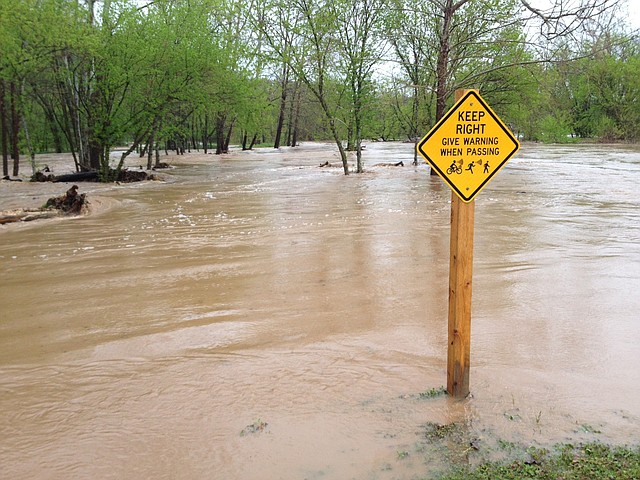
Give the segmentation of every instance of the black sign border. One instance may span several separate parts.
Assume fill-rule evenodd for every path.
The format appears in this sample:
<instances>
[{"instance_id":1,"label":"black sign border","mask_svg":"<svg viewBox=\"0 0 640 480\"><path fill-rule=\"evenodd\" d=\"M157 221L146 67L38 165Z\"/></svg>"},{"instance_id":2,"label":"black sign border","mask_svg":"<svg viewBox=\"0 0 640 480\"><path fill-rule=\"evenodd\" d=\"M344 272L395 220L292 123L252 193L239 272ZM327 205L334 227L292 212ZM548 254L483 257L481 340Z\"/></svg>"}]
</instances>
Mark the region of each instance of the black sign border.
<instances>
[{"instance_id":1,"label":"black sign border","mask_svg":"<svg viewBox=\"0 0 640 480\"><path fill-rule=\"evenodd\" d=\"M418 152L426 159L429 164L438 174L457 194L464 202L471 202L482 189L504 165L518 150L520 146L519 143L512 133L479 95L476 91L471 90L458 101L449 111L431 130L417 146ZM431 159L427 153L423 151L423 147L427 142L437 131L461 106L471 95L476 98L498 125L514 144L514 148L498 166L471 194L467 195L463 193L453 184L445 173L436 165L435 160Z\"/></svg>"}]
</instances>

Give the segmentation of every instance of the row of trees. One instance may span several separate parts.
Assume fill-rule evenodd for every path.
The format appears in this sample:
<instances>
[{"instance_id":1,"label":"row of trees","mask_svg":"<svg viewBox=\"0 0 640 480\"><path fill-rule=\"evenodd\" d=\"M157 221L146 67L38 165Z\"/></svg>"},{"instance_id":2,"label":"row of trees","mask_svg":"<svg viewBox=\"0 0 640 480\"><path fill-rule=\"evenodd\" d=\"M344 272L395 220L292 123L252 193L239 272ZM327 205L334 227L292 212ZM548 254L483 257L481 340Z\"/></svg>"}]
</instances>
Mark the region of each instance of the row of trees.
<instances>
[{"instance_id":1,"label":"row of trees","mask_svg":"<svg viewBox=\"0 0 640 480\"><path fill-rule=\"evenodd\" d=\"M106 181L119 173L126 157L136 151L146 156L149 169L161 148L226 152L231 141L251 149L257 142L292 146L304 139L333 139L340 154L345 173L349 173L346 150L355 150L357 172L363 169L361 150L363 139L419 139L444 113L456 88L477 88L511 126L526 139L556 141L572 136L634 141L640 138L640 111L637 104L640 91L640 44L636 35L621 22L621 0L557 1L541 11L524 0L152 0L144 2L132 0L0 0L0 110L3 175L18 174L21 155L45 151L71 151L77 170L98 170ZM128 145L113 169L110 159L114 146Z\"/></svg>"}]
</instances>

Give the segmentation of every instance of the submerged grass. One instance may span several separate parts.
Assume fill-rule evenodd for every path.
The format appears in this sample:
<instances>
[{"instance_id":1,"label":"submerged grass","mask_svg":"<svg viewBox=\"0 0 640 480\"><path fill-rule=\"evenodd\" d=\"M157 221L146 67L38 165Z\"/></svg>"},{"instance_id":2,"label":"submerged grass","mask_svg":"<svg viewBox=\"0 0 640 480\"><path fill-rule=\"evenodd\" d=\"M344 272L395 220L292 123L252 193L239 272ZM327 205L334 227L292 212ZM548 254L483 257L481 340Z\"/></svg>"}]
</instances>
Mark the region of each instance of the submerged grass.
<instances>
[{"instance_id":1,"label":"submerged grass","mask_svg":"<svg viewBox=\"0 0 640 480\"><path fill-rule=\"evenodd\" d=\"M443 386L442 386L438 388L432 388L424 392L420 392L418 395L419 400L420 399L429 399L447 395L447 391L445 387Z\"/></svg>"},{"instance_id":2,"label":"submerged grass","mask_svg":"<svg viewBox=\"0 0 640 480\"><path fill-rule=\"evenodd\" d=\"M414 446L414 453L420 455L430 467L430 474L424 479L452 480L640 480L640 445L630 446L614 446L595 441L576 444L558 444L551 448L528 447L522 444L499 439L488 430L477 431L469 419L464 421L444 424L428 422L420 426L418 433L419 439ZM423 400L437 398L448 394L443 386L405 397ZM591 425L584 423L577 428L577 433L598 434L603 433ZM503 413L511 421L521 420L518 408ZM398 451L398 459L409 457L409 450ZM535 423L539 426L542 415L542 410L535 415ZM433 460L443 458L443 464Z\"/></svg>"},{"instance_id":3,"label":"submerged grass","mask_svg":"<svg viewBox=\"0 0 640 480\"><path fill-rule=\"evenodd\" d=\"M509 463L484 463L474 467L458 467L455 471L442 475L440 480L519 480L523 479L574 480L609 479L614 480L640 480L640 447L628 447L610 446L599 443L590 443L577 446L566 444L557 446L555 452L550 452L544 449L529 449L528 458L513 461Z\"/></svg>"}]
</instances>

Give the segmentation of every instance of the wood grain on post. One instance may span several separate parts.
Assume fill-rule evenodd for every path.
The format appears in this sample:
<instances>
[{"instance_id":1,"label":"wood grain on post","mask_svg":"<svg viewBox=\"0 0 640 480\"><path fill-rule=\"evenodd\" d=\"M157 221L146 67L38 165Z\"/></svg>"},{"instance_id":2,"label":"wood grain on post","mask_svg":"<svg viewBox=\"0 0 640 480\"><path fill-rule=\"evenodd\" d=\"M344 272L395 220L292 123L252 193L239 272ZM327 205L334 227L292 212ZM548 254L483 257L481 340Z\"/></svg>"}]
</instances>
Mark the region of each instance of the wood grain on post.
<instances>
[{"instance_id":1,"label":"wood grain on post","mask_svg":"<svg viewBox=\"0 0 640 480\"><path fill-rule=\"evenodd\" d=\"M474 200L468 203L463 202L456 193L452 191L451 210L450 265L449 288L448 329L447 393L456 398L465 398L469 393L470 350L473 258L474 230ZM468 90L456 90L456 102L465 95Z\"/></svg>"}]
</instances>

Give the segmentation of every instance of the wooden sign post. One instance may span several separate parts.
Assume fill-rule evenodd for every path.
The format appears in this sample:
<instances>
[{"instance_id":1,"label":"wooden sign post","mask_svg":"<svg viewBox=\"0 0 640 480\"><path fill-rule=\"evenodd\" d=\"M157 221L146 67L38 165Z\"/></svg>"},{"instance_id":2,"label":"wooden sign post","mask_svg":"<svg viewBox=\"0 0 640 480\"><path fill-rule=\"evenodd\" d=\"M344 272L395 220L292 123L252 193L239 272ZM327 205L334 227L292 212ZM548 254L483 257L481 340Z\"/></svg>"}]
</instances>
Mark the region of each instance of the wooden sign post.
<instances>
[{"instance_id":1,"label":"wooden sign post","mask_svg":"<svg viewBox=\"0 0 640 480\"><path fill-rule=\"evenodd\" d=\"M453 191L451 197L450 265L449 282L448 317L447 389L448 394L458 398L467 396L470 390L469 383L471 332L471 319L474 231L475 200L466 203ZM458 102L465 94L467 90L456 90L454 101Z\"/></svg>"},{"instance_id":2,"label":"wooden sign post","mask_svg":"<svg viewBox=\"0 0 640 480\"><path fill-rule=\"evenodd\" d=\"M457 90L454 105L421 141L417 147L418 151L438 174L452 188L448 325L447 391L452 397L463 398L469 394L473 255L474 219L474 199L477 194L519 149L519 142L478 94L477 90Z\"/></svg>"},{"instance_id":3,"label":"wooden sign post","mask_svg":"<svg viewBox=\"0 0 640 480\"><path fill-rule=\"evenodd\" d=\"M451 207L450 260L448 312L448 349L447 372L447 392L453 397L466 397L469 393L470 347L471 343L471 316L473 261L474 229L474 218L475 202L464 203L456 194L452 192Z\"/></svg>"}]
</instances>

